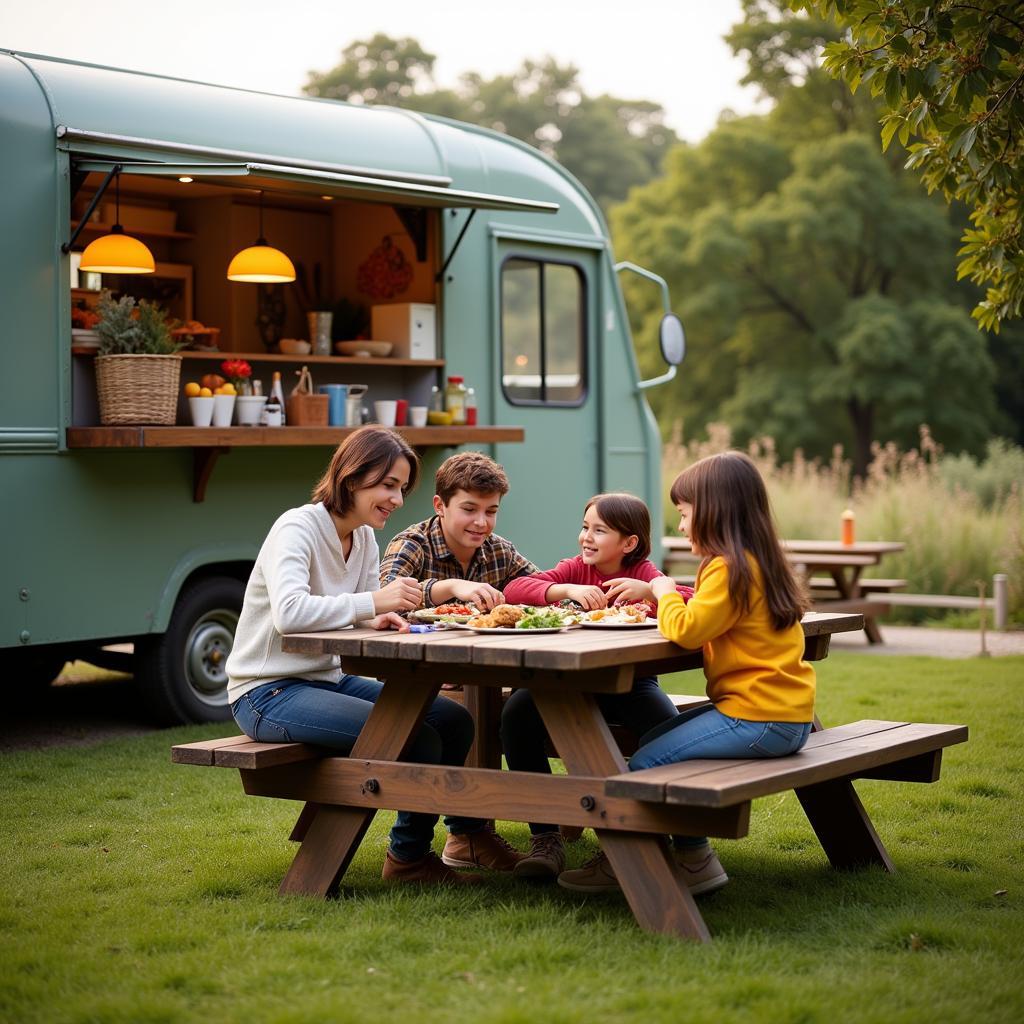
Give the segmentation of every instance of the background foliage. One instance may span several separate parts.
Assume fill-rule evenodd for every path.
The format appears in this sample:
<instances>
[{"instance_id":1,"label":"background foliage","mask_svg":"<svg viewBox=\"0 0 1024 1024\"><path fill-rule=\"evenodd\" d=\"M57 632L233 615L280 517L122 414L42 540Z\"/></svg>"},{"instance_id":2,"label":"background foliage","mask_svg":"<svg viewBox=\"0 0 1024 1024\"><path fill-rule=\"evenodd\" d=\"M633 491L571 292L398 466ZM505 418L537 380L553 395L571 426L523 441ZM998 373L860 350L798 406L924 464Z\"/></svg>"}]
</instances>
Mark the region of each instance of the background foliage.
<instances>
[{"instance_id":1,"label":"background foliage","mask_svg":"<svg viewBox=\"0 0 1024 1024\"><path fill-rule=\"evenodd\" d=\"M1024 14L1020 6L992 0L884 3L873 0L792 0L790 7L809 10L843 28L843 37L830 42L824 49L824 67L855 90L864 85L883 103L881 138L886 147L896 137L905 147L912 138L907 166L917 169L928 190L965 201L971 208L971 227L964 233L958 274L989 286L973 313L984 327L998 329L1002 320L1020 316L1024 304L1024 177L1020 172L1024 149Z\"/></svg>"}]
</instances>

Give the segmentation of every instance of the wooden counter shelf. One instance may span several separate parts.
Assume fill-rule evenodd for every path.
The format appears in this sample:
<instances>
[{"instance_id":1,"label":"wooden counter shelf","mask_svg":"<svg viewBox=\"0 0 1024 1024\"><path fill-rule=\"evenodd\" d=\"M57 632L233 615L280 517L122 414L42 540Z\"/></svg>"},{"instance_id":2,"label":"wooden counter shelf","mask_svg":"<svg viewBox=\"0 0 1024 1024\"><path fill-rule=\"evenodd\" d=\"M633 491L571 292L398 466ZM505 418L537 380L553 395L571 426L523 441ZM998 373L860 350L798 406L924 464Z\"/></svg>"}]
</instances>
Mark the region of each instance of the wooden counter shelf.
<instances>
[{"instance_id":1,"label":"wooden counter shelf","mask_svg":"<svg viewBox=\"0 0 1024 1024\"><path fill-rule=\"evenodd\" d=\"M145 449L192 448L194 461L193 501L203 501L207 484L217 459L235 447L336 446L356 429L351 427L252 427L200 428L188 426L148 426L71 427L67 428L67 448L72 449ZM469 443L522 443L526 433L521 426L466 426L395 427L409 444L418 449L437 446L452 447Z\"/></svg>"},{"instance_id":2,"label":"wooden counter shelf","mask_svg":"<svg viewBox=\"0 0 1024 1024\"><path fill-rule=\"evenodd\" d=\"M295 355L272 353L261 353L183 350L180 354L185 360L214 360L219 361L241 359L253 363L317 364L437 368L443 367L446 362L442 359L411 359L392 357L351 357L335 355ZM72 355L89 357L97 354L95 346L72 345L71 349Z\"/></svg>"}]
</instances>

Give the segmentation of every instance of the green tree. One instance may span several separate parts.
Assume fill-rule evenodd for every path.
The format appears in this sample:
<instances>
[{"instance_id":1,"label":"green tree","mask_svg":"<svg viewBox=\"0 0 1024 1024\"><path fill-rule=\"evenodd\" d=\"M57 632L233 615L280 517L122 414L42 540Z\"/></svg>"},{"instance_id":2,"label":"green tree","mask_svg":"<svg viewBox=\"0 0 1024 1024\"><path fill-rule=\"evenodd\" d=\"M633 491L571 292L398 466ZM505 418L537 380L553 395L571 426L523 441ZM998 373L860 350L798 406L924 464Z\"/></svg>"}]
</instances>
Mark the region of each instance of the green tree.
<instances>
[{"instance_id":1,"label":"green tree","mask_svg":"<svg viewBox=\"0 0 1024 1024\"><path fill-rule=\"evenodd\" d=\"M989 287L973 314L983 327L998 330L1002 321L1020 316L1024 303L1024 174L1020 171L1024 142L1024 21L1020 7L995 0L906 0L900 4L881 0L791 0L790 7L809 11L815 19L830 19L844 35L824 46L824 67L855 90L864 85L885 104L880 138L886 147L896 138L910 150L908 166L918 170L929 191L941 191L947 199L960 199L971 208L971 227L964 233L958 275Z\"/></svg>"},{"instance_id":2,"label":"green tree","mask_svg":"<svg viewBox=\"0 0 1024 1024\"><path fill-rule=\"evenodd\" d=\"M918 193L905 175L894 176L872 139L852 132L788 146L773 117L724 122L698 147L677 148L669 157L666 177L636 191L613 215L617 250L667 277L688 327L690 350L677 381L651 395L664 425L681 416L699 428L712 419L725 419L740 438L770 434L785 452L797 447L825 456L834 440L844 440L853 451L855 471L865 472L873 440L915 443L919 424L926 421L947 448L981 450L994 421L993 369L984 341L964 309L944 293L954 240L944 208ZM627 295L645 314L641 330L649 335L656 315L650 295L629 282Z\"/></svg>"},{"instance_id":3,"label":"green tree","mask_svg":"<svg viewBox=\"0 0 1024 1024\"><path fill-rule=\"evenodd\" d=\"M631 187L647 182L659 172L664 155L678 139L664 123L664 111L658 104L643 100L629 101L606 95L589 97L578 83L579 70L572 65L562 66L552 59L525 62L514 72L487 79L475 72L464 73L456 90L437 89L434 79L434 56L412 39L395 39L379 33L370 40L355 42L342 51L343 62L327 72L310 72L304 93L356 103L390 104L479 124L523 140L553 157L579 178L605 209L626 196Z\"/></svg>"}]
</instances>

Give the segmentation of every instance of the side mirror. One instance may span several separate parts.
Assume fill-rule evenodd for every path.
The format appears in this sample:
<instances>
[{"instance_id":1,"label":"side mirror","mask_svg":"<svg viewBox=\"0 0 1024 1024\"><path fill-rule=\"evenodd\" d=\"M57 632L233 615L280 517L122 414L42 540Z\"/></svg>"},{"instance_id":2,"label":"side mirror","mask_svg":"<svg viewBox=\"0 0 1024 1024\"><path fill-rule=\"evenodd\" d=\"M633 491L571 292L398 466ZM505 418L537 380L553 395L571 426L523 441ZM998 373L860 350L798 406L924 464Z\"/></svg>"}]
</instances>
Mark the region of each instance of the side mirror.
<instances>
[{"instance_id":1,"label":"side mirror","mask_svg":"<svg viewBox=\"0 0 1024 1024\"><path fill-rule=\"evenodd\" d=\"M670 366L677 366L682 362L685 355L685 333L681 320L674 313L668 312L663 315L659 328L659 342L663 359Z\"/></svg>"}]
</instances>

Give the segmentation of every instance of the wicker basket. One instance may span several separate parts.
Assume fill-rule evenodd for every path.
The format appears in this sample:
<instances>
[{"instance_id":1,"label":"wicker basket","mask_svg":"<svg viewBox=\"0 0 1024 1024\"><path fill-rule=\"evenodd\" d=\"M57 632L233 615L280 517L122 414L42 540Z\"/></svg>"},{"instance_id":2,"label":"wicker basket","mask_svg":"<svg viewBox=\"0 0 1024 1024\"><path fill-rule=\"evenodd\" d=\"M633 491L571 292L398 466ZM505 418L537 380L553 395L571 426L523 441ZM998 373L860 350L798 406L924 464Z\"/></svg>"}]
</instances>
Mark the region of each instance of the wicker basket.
<instances>
[{"instance_id":1,"label":"wicker basket","mask_svg":"<svg viewBox=\"0 0 1024 1024\"><path fill-rule=\"evenodd\" d=\"M324 394L293 394L287 399L286 408L287 426L328 426L329 396Z\"/></svg>"},{"instance_id":2,"label":"wicker basket","mask_svg":"<svg viewBox=\"0 0 1024 1024\"><path fill-rule=\"evenodd\" d=\"M101 424L106 425L143 424L173 425L176 421L181 364L181 355L152 355L120 354L95 357L95 365Z\"/></svg>"}]
</instances>

